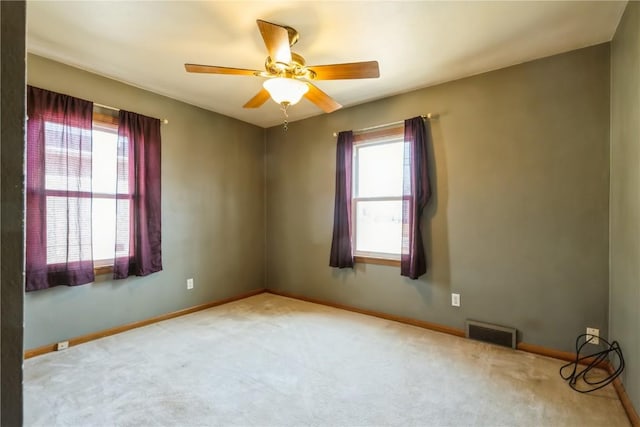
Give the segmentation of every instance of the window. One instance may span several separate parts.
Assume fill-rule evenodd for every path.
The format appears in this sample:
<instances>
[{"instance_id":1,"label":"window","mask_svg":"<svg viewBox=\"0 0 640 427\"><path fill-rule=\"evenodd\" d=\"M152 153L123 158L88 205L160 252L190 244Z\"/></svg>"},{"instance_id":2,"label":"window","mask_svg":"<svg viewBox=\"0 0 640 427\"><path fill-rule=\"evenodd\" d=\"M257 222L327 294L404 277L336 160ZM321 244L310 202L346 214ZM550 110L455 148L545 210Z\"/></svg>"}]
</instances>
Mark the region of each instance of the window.
<instances>
[{"instance_id":1,"label":"window","mask_svg":"<svg viewBox=\"0 0 640 427\"><path fill-rule=\"evenodd\" d=\"M353 246L356 258L360 261L369 261L379 259L399 261L402 243L403 152L404 146L402 128L395 128L358 135L354 137L353 161L353 198L352 202Z\"/></svg>"},{"instance_id":2,"label":"window","mask_svg":"<svg viewBox=\"0 0 640 427\"><path fill-rule=\"evenodd\" d=\"M52 122L45 122L45 186L47 209L47 264L55 264L64 262L69 259L78 261L93 260L97 272L106 272L113 263L116 234L116 198L128 198L129 194L116 196L117 189L129 189L128 176L121 176L118 183L117 168L127 164L125 150L118 150L117 118L94 111L93 118L91 157L87 151L84 155L79 147L70 147L67 153L60 152L59 144L47 142L58 138L57 133L62 132L62 125ZM67 236L82 232L86 228L66 220L69 209L91 211L91 247L69 245ZM69 179L68 168L79 165L80 175ZM128 248L116 248L117 253L128 254ZM72 127L72 132L82 133L88 131ZM69 187L67 179L77 180ZM71 187L78 191L67 191ZM77 165L70 166L71 162Z\"/></svg>"},{"instance_id":3,"label":"window","mask_svg":"<svg viewBox=\"0 0 640 427\"><path fill-rule=\"evenodd\" d=\"M76 286L94 282L96 273L112 271L114 280L123 279L133 275L145 276L162 270L161 211L161 140L159 119L128 111L102 107L89 101L28 85L27 90L26 222L25 287L28 292L59 286Z\"/></svg>"},{"instance_id":4,"label":"window","mask_svg":"<svg viewBox=\"0 0 640 427\"><path fill-rule=\"evenodd\" d=\"M427 147L430 137L422 115L402 121L403 126L394 128L389 125L375 131L357 135L352 131L342 131L337 134L336 159L336 184L333 229L329 265L335 268L353 268L355 262L360 262L399 266L401 275L415 280L425 273L427 265L420 225L422 213L431 196L428 170Z\"/></svg>"}]
</instances>

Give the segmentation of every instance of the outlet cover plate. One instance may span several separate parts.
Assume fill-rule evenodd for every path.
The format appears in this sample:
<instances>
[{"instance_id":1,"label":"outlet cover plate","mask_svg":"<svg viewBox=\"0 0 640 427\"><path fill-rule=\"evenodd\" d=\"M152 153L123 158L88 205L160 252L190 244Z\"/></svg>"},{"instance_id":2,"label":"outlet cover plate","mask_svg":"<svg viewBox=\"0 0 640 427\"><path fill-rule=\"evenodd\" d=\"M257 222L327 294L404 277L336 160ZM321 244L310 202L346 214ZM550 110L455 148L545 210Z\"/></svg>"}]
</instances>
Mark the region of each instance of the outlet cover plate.
<instances>
[{"instance_id":1,"label":"outlet cover plate","mask_svg":"<svg viewBox=\"0 0 640 427\"><path fill-rule=\"evenodd\" d=\"M193 289L194 285L194 281L193 278L189 278L188 280L187 278L187 289Z\"/></svg>"},{"instance_id":2,"label":"outlet cover plate","mask_svg":"<svg viewBox=\"0 0 640 427\"><path fill-rule=\"evenodd\" d=\"M599 329L593 328L586 328L586 332L587 336L586 339L590 344L594 344L595 345L599 344Z\"/></svg>"},{"instance_id":3,"label":"outlet cover plate","mask_svg":"<svg viewBox=\"0 0 640 427\"><path fill-rule=\"evenodd\" d=\"M451 305L455 307L460 307L460 295L461 294L453 293L451 295Z\"/></svg>"}]
</instances>

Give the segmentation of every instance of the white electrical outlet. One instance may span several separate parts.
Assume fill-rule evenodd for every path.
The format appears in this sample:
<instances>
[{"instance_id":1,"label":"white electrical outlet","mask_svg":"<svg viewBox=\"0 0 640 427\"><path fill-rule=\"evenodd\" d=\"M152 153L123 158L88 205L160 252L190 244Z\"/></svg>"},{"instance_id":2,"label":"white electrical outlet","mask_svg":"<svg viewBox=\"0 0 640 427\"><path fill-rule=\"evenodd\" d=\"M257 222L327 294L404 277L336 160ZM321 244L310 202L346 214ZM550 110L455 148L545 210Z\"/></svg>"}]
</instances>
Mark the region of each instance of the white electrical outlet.
<instances>
[{"instance_id":1,"label":"white electrical outlet","mask_svg":"<svg viewBox=\"0 0 640 427\"><path fill-rule=\"evenodd\" d=\"M460 307L460 294L452 293L451 296L451 305L456 307Z\"/></svg>"},{"instance_id":2,"label":"white electrical outlet","mask_svg":"<svg viewBox=\"0 0 640 427\"><path fill-rule=\"evenodd\" d=\"M69 346L69 341L61 341L63 342L58 342L56 346L56 350L59 351L67 349Z\"/></svg>"},{"instance_id":3,"label":"white electrical outlet","mask_svg":"<svg viewBox=\"0 0 640 427\"><path fill-rule=\"evenodd\" d=\"M193 278L189 278L188 280L187 278L187 289L193 289L194 285L194 281Z\"/></svg>"},{"instance_id":4,"label":"white electrical outlet","mask_svg":"<svg viewBox=\"0 0 640 427\"><path fill-rule=\"evenodd\" d=\"M594 344L595 345L599 344L599 329L593 328L588 328L587 326L586 331L586 335L587 333L586 339L590 344Z\"/></svg>"}]
</instances>

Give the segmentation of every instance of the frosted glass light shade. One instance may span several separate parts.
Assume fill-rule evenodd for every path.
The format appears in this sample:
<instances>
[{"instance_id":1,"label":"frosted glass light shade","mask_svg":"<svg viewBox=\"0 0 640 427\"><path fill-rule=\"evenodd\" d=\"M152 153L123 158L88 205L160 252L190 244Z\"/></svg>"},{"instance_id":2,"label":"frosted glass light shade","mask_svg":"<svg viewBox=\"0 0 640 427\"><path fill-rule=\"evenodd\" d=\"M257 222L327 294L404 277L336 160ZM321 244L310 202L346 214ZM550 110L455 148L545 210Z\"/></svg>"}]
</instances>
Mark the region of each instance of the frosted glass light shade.
<instances>
[{"instance_id":1,"label":"frosted glass light shade","mask_svg":"<svg viewBox=\"0 0 640 427\"><path fill-rule=\"evenodd\" d=\"M279 104L286 103L290 105L296 104L309 89L307 84L296 79L279 77L266 80L263 84L263 87L267 90L274 101Z\"/></svg>"}]
</instances>

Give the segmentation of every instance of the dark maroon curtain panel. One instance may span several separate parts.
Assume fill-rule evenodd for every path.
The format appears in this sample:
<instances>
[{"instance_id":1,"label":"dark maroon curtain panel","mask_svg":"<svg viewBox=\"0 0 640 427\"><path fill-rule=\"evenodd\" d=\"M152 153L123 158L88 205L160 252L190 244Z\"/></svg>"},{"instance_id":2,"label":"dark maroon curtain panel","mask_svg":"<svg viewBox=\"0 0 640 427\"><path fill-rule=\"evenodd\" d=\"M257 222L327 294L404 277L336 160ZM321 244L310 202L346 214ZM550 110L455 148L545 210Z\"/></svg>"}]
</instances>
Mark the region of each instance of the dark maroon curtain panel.
<instances>
[{"instance_id":1,"label":"dark maroon curtain panel","mask_svg":"<svg viewBox=\"0 0 640 427\"><path fill-rule=\"evenodd\" d=\"M162 270L161 247L161 151L160 120L121 110L119 114L118 137L118 158L116 204L116 253L114 263L114 279L123 279L130 275L143 276Z\"/></svg>"},{"instance_id":2,"label":"dark maroon curtain panel","mask_svg":"<svg viewBox=\"0 0 640 427\"><path fill-rule=\"evenodd\" d=\"M91 186L92 164L92 102L34 87L27 86L27 113L28 117L27 138L26 203L26 263L25 267L26 291L33 291L61 285L75 286L92 282L94 278L92 255Z\"/></svg>"},{"instance_id":3,"label":"dark maroon curtain panel","mask_svg":"<svg viewBox=\"0 0 640 427\"><path fill-rule=\"evenodd\" d=\"M333 234L330 258L330 266L340 268L353 267L354 263L351 236L352 231L351 216L352 195L353 133L352 131L339 132L338 137L336 155L336 180Z\"/></svg>"},{"instance_id":4,"label":"dark maroon curtain panel","mask_svg":"<svg viewBox=\"0 0 640 427\"><path fill-rule=\"evenodd\" d=\"M401 275L412 279L416 279L427 272L427 265L420 225L422 213L431 196L430 184L428 174L427 149L430 133L424 120L421 116L405 120L404 135L404 161L403 184L403 228L401 262Z\"/></svg>"}]
</instances>

